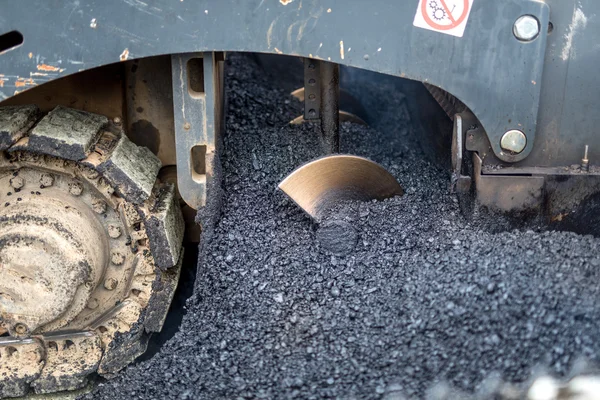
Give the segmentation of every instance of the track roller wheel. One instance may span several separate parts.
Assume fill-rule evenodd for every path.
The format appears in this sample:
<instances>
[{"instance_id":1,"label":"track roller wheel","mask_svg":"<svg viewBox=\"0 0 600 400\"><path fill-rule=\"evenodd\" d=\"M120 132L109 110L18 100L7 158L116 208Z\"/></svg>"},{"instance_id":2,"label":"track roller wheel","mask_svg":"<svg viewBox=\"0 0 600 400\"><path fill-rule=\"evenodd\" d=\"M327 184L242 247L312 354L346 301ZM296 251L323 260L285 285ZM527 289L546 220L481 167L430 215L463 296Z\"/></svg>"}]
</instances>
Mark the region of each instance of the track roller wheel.
<instances>
[{"instance_id":1,"label":"track roller wheel","mask_svg":"<svg viewBox=\"0 0 600 400\"><path fill-rule=\"evenodd\" d=\"M131 143L120 127L102 116L59 106L45 116L35 106L0 107L0 397L22 396L29 392L44 393L77 389L86 385L89 374L111 376L145 351L149 334L161 330L178 280L182 257L183 222L173 186L157 181L161 162L147 149Z\"/></svg>"}]
</instances>

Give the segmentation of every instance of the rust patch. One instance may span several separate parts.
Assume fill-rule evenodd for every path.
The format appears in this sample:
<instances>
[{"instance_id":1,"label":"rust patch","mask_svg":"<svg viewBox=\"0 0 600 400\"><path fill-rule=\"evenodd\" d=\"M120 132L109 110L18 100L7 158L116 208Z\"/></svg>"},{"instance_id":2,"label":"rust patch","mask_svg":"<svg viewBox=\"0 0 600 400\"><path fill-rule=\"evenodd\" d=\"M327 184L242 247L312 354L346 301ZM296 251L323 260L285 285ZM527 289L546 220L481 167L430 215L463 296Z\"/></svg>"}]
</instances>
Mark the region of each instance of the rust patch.
<instances>
[{"instance_id":1,"label":"rust patch","mask_svg":"<svg viewBox=\"0 0 600 400\"><path fill-rule=\"evenodd\" d=\"M31 78L17 78L17 79L15 82L15 87L20 88L18 87L34 86L36 85L35 81Z\"/></svg>"},{"instance_id":2,"label":"rust patch","mask_svg":"<svg viewBox=\"0 0 600 400\"><path fill-rule=\"evenodd\" d=\"M123 61L127 60L129 56L130 53L128 49L126 48L120 55L120 60Z\"/></svg>"},{"instance_id":3,"label":"rust patch","mask_svg":"<svg viewBox=\"0 0 600 400\"><path fill-rule=\"evenodd\" d=\"M37 67L38 71L52 72L56 72L60 70L60 68L58 67L53 66L45 64L38 64Z\"/></svg>"}]
</instances>

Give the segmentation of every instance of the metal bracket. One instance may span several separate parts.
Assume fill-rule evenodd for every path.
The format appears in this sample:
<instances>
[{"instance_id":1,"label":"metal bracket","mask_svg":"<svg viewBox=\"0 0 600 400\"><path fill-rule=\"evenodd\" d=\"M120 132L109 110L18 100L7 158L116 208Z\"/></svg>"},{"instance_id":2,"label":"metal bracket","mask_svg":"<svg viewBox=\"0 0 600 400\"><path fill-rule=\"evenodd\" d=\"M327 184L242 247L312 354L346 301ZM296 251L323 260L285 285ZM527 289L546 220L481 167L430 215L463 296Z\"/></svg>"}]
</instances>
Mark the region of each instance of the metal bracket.
<instances>
[{"instance_id":1,"label":"metal bracket","mask_svg":"<svg viewBox=\"0 0 600 400\"><path fill-rule=\"evenodd\" d=\"M216 52L203 52L172 55L173 99L175 130L176 160L178 176L177 180L179 193L185 202L191 207L196 209L205 205L207 197L207 185L213 174L218 140L222 125L222 102L223 96L222 65Z\"/></svg>"},{"instance_id":2,"label":"metal bracket","mask_svg":"<svg viewBox=\"0 0 600 400\"><path fill-rule=\"evenodd\" d=\"M304 120L316 120L320 118L321 97L320 82L320 62L317 60L305 58L304 63Z\"/></svg>"}]
</instances>

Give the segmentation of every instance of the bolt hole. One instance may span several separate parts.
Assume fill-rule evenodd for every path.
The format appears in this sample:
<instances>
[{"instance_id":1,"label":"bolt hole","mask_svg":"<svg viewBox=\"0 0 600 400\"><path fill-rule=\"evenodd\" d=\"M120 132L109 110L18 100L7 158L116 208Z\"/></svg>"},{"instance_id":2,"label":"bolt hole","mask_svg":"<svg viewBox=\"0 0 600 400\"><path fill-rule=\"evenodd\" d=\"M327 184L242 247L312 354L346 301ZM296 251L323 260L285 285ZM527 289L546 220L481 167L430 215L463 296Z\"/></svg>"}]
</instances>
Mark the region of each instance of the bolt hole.
<instances>
[{"instance_id":1,"label":"bolt hole","mask_svg":"<svg viewBox=\"0 0 600 400\"><path fill-rule=\"evenodd\" d=\"M141 291L137 289L132 289L131 292L134 296L138 297L141 293Z\"/></svg>"},{"instance_id":2,"label":"bolt hole","mask_svg":"<svg viewBox=\"0 0 600 400\"><path fill-rule=\"evenodd\" d=\"M9 346L6 350L8 357L11 357L17 353L17 349L15 347Z\"/></svg>"},{"instance_id":3,"label":"bolt hole","mask_svg":"<svg viewBox=\"0 0 600 400\"><path fill-rule=\"evenodd\" d=\"M75 348L75 344L74 342L70 340L66 340L64 343L64 345L63 349L66 350L73 349Z\"/></svg>"},{"instance_id":4,"label":"bolt hole","mask_svg":"<svg viewBox=\"0 0 600 400\"><path fill-rule=\"evenodd\" d=\"M188 91L191 97L196 98L201 97L204 93L204 75L203 58L191 58L187 63L188 87Z\"/></svg>"},{"instance_id":5,"label":"bolt hole","mask_svg":"<svg viewBox=\"0 0 600 400\"><path fill-rule=\"evenodd\" d=\"M548 25L548 34L551 34L553 32L554 28L554 26L552 22L549 22Z\"/></svg>"},{"instance_id":6,"label":"bolt hole","mask_svg":"<svg viewBox=\"0 0 600 400\"><path fill-rule=\"evenodd\" d=\"M101 333L105 333L109 330L104 326L100 326L99 328L98 326L98 331Z\"/></svg>"},{"instance_id":7,"label":"bolt hole","mask_svg":"<svg viewBox=\"0 0 600 400\"><path fill-rule=\"evenodd\" d=\"M11 31L0 36L0 54L14 49L19 46L23 44L24 39L22 34L17 31Z\"/></svg>"},{"instance_id":8,"label":"bolt hole","mask_svg":"<svg viewBox=\"0 0 600 400\"><path fill-rule=\"evenodd\" d=\"M55 351L58 351L58 346L56 342L55 341L52 341L48 342L48 349Z\"/></svg>"},{"instance_id":9,"label":"bolt hole","mask_svg":"<svg viewBox=\"0 0 600 400\"><path fill-rule=\"evenodd\" d=\"M198 145L191 148L191 153L192 165L194 174L201 175L206 175L206 153L207 149L206 145Z\"/></svg>"}]
</instances>

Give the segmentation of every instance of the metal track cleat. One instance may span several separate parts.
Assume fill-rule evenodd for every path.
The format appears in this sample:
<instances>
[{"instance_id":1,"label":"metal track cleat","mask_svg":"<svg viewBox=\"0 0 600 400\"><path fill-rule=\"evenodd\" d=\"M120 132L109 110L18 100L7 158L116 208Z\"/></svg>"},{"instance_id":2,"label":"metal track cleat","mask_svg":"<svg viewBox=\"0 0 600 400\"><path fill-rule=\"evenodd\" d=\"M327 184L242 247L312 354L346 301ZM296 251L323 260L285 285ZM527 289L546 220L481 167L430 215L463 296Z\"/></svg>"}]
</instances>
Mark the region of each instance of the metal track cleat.
<instances>
[{"instance_id":1,"label":"metal track cleat","mask_svg":"<svg viewBox=\"0 0 600 400\"><path fill-rule=\"evenodd\" d=\"M296 169L277 186L285 193L301 208L317 222L321 222L330 208L340 202L356 200L358 201L381 200L403 194L403 189L393 176L384 168L378 164L365 158L351 155L331 155L311 161Z\"/></svg>"}]
</instances>

